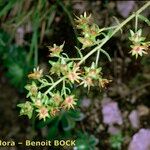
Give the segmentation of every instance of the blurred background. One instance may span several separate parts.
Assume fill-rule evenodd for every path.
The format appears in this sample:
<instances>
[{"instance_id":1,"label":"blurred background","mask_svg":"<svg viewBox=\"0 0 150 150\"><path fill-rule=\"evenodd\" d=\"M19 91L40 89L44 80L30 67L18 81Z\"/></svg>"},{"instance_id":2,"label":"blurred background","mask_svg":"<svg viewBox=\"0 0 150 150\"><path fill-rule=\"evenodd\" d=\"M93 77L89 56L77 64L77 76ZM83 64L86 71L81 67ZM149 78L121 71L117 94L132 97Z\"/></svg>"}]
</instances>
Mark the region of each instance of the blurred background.
<instances>
[{"instance_id":1,"label":"blurred background","mask_svg":"<svg viewBox=\"0 0 150 150\"><path fill-rule=\"evenodd\" d=\"M26 139L31 139L42 140L47 139L51 140L58 139L76 139L76 147L72 148L65 147L53 148L52 149L100 150L127 150L129 145L131 150L150 150L150 91L150 54L143 57L136 59L130 56L129 52L131 43L128 39L129 35L129 29L134 29L134 19L124 27L122 32L115 35L104 47L106 51L110 54L113 62L108 62L105 56L101 56L100 65L104 68L103 71L106 77L114 80L104 91L100 91L95 86L88 94L86 89L76 89L76 95L78 95L80 104L77 109L63 113L61 117L58 116L45 122L34 120L30 120L25 116L19 116L19 109L16 105L21 102L25 102L26 98L26 91L23 86L28 82L27 75L34 67L38 65L46 71L49 70L48 60L50 59L47 47L55 43L59 45L65 41L65 52L70 56L76 56L76 49L73 47L76 45L80 46L79 41L76 39L79 34L75 27L74 22L75 15L78 16L85 11L92 14L94 20L101 28L115 25L127 18L128 16L140 8L147 1L137 1L85 0L0 0L0 117L0 139L7 140L22 141ZM137 26L143 30L143 34L149 41L150 35L150 25L149 20L144 20L142 17ZM27 147L20 146L11 148L5 147L0 147L0 150L27 150ZM145 17L150 18L150 12L148 8L142 13ZM136 148L137 143L143 145L141 149ZM29 148L30 149L42 149L38 147ZM43 150L49 150L46 146ZM137 138L133 141L133 136ZM91 61L95 58L90 57Z\"/></svg>"}]
</instances>

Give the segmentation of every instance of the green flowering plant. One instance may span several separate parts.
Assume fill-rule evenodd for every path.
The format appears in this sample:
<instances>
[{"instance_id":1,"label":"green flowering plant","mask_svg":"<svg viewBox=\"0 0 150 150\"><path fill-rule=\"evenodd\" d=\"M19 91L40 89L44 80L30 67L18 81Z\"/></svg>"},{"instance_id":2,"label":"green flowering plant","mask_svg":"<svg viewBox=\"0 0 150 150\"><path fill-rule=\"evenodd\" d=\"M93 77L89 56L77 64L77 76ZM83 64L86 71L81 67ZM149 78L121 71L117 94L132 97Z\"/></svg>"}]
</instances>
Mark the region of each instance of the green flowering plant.
<instances>
[{"instance_id":1,"label":"green flowering plant","mask_svg":"<svg viewBox=\"0 0 150 150\"><path fill-rule=\"evenodd\" d=\"M103 70L102 66L99 66L100 53L104 54L108 58L109 62L111 59L109 55L102 47L107 42L121 29L130 21L135 18L136 20L136 27L137 25L137 19L140 13L144 10L149 6L150 6L150 2L147 2L146 4L120 24L115 26L109 27L105 27L100 29L98 25L92 22L91 15L87 15L86 11L81 17L76 17L75 21L77 29L82 32L78 39L81 44L81 48L75 47L80 57L74 58L70 58L67 54L63 52L65 43L58 45L54 44L53 47L48 46L50 53L50 58L49 62L50 66L49 72L46 76L41 69L35 67L32 74L31 72L28 76L32 83L27 84L25 88L28 90L27 98L30 98L30 102L28 101L24 103L18 105L21 109L20 115L26 115L31 119L34 111L39 119L44 121L48 118L52 118L58 114L62 111L67 110L74 109L77 104L78 99L72 92L74 85L82 86L90 90L90 86L99 86L100 89L105 88L107 84L111 82L111 80L105 78L103 74ZM145 39L142 35L142 31L136 29L136 33L130 30L131 35L130 40L133 43L131 53L137 57L140 56L148 50L149 42L144 42ZM90 62L91 66L85 66L85 61L96 52L95 61ZM136 52L138 48L134 46L140 47L140 51ZM88 52L83 56L83 51ZM54 57L56 59L50 59Z\"/></svg>"},{"instance_id":2,"label":"green flowering plant","mask_svg":"<svg viewBox=\"0 0 150 150\"><path fill-rule=\"evenodd\" d=\"M137 58L139 57L137 56L142 56L144 54L148 54L148 47L150 46L150 42L145 42L145 39L147 38L143 37L142 36L142 29L140 29L136 32L133 32L131 29L130 32L131 37L130 35L129 39L132 43L131 48L133 49L128 53L130 53Z\"/></svg>"},{"instance_id":3,"label":"green flowering plant","mask_svg":"<svg viewBox=\"0 0 150 150\"><path fill-rule=\"evenodd\" d=\"M74 150L91 150L95 149L95 148L98 143L98 139L95 137L93 136L95 135L89 135L89 134L85 132L85 133L78 132L78 137L76 141L76 147L75 145Z\"/></svg>"},{"instance_id":4,"label":"green flowering plant","mask_svg":"<svg viewBox=\"0 0 150 150\"><path fill-rule=\"evenodd\" d=\"M138 27L138 20L141 19L145 21L148 25L149 27L150 25L150 20L142 15L138 12L136 12L135 15L135 31L134 31L130 29L130 35L129 39L132 43L132 45L130 47L132 48L130 52L128 52L132 54L131 55L136 57L137 60L138 56L143 56L143 54L148 54L149 47L150 45L150 41L145 42L147 41L145 41L146 39L147 38L142 35L142 31L141 27L139 30Z\"/></svg>"},{"instance_id":5,"label":"green flowering plant","mask_svg":"<svg viewBox=\"0 0 150 150\"><path fill-rule=\"evenodd\" d=\"M124 138L122 134L123 133L118 132L120 133L114 134L116 135L111 135L109 139L109 142L112 148L117 150L121 150L121 147L124 140Z\"/></svg>"}]
</instances>

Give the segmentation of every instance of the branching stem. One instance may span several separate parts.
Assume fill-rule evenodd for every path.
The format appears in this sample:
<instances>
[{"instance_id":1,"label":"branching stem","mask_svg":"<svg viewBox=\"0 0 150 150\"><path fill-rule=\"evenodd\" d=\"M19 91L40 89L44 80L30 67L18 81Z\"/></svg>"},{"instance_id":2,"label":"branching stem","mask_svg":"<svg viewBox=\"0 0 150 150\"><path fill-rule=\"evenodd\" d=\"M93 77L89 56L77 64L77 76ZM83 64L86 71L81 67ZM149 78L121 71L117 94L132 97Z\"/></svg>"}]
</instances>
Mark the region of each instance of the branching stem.
<instances>
[{"instance_id":1,"label":"branching stem","mask_svg":"<svg viewBox=\"0 0 150 150\"><path fill-rule=\"evenodd\" d=\"M150 6L150 1L148 2L140 8L137 12L133 14L120 24L110 35L105 37L101 44L100 44L97 46L86 55L85 55L81 61L80 60L78 64L80 65L88 58L94 53L98 50L112 37L114 36L112 35L114 35L125 25L131 20L138 14L139 14L143 11L148 7Z\"/></svg>"},{"instance_id":2,"label":"branching stem","mask_svg":"<svg viewBox=\"0 0 150 150\"><path fill-rule=\"evenodd\" d=\"M46 95L47 94L55 87L65 79L66 77L65 76L61 78L52 85L44 94Z\"/></svg>"}]
</instances>

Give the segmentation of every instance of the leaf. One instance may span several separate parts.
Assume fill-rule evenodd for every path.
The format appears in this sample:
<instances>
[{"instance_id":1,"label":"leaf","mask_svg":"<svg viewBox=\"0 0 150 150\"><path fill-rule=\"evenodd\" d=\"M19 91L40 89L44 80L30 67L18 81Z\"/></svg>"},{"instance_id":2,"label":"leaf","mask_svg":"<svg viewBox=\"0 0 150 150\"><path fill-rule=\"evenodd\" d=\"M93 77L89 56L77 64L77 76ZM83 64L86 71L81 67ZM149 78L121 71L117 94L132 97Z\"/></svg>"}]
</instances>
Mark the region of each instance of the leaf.
<instances>
[{"instance_id":1,"label":"leaf","mask_svg":"<svg viewBox=\"0 0 150 150\"><path fill-rule=\"evenodd\" d=\"M79 150L89 150L88 147L87 143L85 143L85 140L81 139L80 140L76 140L76 145L74 149Z\"/></svg>"},{"instance_id":2,"label":"leaf","mask_svg":"<svg viewBox=\"0 0 150 150\"><path fill-rule=\"evenodd\" d=\"M51 140L57 137L56 135L58 134L58 125L56 121L54 124L49 127L48 134L47 138L50 140Z\"/></svg>"},{"instance_id":3,"label":"leaf","mask_svg":"<svg viewBox=\"0 0 150 150\"><path fill-rule=\"evenodd\" d=\"M13 45L10 47L6 47L7 49L7 51L4 51L2 55L4 56L2 57L4 66L6 67L8 71L6 72L6 76L9 78L11 83L16 87L18 87L19 90L23 90L26 83L27 76L26 78L28 71L29 73L30 68L32 68L32 62L31 64L26 62L26 58L27 54L24 48L16 46L17 45Z\"/></svg>"},{"instance_id":4,"label":"leaf","mask_svg":"<svg viewBox=\"0 0 150 150\"><path fill-rule=\"evenodd\" d=\"M92 135L87 134L89 133L85 133L79 132L78 135L78 137L76 141L76 147L75 145L74 149L79 150L91 150L95 149L95 147L98 143L98 139L97 139Z\"/></svg>"},{"instance_id":5,"label":"leaf","mask_svg":"<svg viewBox=\"0 0 150 150\"><path fill-rule=\"evenodd\" d=\"M150 20L144 16L140 14L138 14L138 18L145 22L150 26Z\"/></svg>"},{"instance_id":6,"label":"leaf","mask_svg":"<svg viewBox=\"0 0 150 150\"><path fill-rule=\"evenodd\" d=\"M12 1L7 1L9 2L2 7L4 8L1 8L0 15L0 17L6 14L7 12L8 14L8 12L14 5L17 1L18 0L10 0Z\"/></svg>"},{"instance_id":7,"label":"leaf","mask_svg":"<svg viewBox=\"0 0 150 150\"><path fill-rule=\"evenodd\" d=\"M11 80L10 81L13 85L18 86L19 86L19 85L21 82L24 76L24 71L22 67L17 64L13 63L15 64L11 64L11 66L8 66L8 73L7 71L6 76L10 78Z\"/></svg>"},{"instance_id":8,"label":"leaf","mask_svg":"<svg viewBox=\"0 0 150 150\"><path fill-rule=\"evenodd\" d=\"M133 37L135 33L130 29L130 31L129 29L131 37Z\"/></svg>"},{"instance_id":9,"label":"leaf","mask_svg":"<svg viewBox=\"0 0 150 150\"><path fill-rule=\"evenodd\" d=\"M137 31L137 35L140 37L142 34L142 29L140 29Z\"/></svg>"},{"instance_id":10,"label":"leaf","mask_svg":"<svg viewBox=\"0 0 150 150\"><path fill-rule=\"evenodd\" d=\"M110 62L112 61L110 56L109 55L105 50L101 49L100 48L100 52L104 53L107 57Z\"/></svg>"},{"instance_id":11,"label":"leaf","mask_svg":"<svg viewBox=\"0 0 150 150\"><path fill-rule=\"evenodd\" d=\"M115 20L118 26L120 26L120 23L117 17L113 16L113 17ZM121 28L120 29L121 35L122 33L123 32Z\"/></svg>"},{"instance_id":12,"label":"leaf","mask_svg":"<svg viewBox=\"0 0 150 150\"><path fill-rule=\"evenodd\" d=\"M56 118L51 119L53 118L49 118L45 120L47 121L41 121L37 124L37 128L42 128L50 124L51 123L52 125L55 121L56 123L58 119L58 117L54 117Z\"/></svg>"},{"instance_id":13,"label":"leaf","mask_svg":"<svg viewBox=\"0 0 150 150\"><path fill-rule=\"evenodd\" d=\"M69 115L76 121L80 121L84 119L85 115L84 117L84 114L79 111L71 110L70 112L69 110Z\"/></svg>"},{"instance_id":14,"label":"leaf","mask_svg":"<svg viewBox=\"0 0 150 150\"><path fill-rule=\"evenodd\" d=\"M9 43L10 37L7 33L2 30L0 30L0 51L1 59L5 68L6 68L6 73L5 73L8 78L9 78L11 83L21 91L23 90L26 83L26 76L28 72L29 72L33 65L32 62L28 63L27 63L26 59L27 55L27 53L23 47L20 47L13 44L10 46L8 45L12 43Z\"/></svg>"},{"instance_id":15,"label":"leaf","mask_svg":"<svg viewBox=\"0 0 150 150\"><path fill-rule=\"evenodd\" d=\"M68 115L64 115L62 118L61 123L62 123L62 127L64 131L68 131L74 128L75 126L75 121L69 116Z\"/></svg>"}]
</instances>

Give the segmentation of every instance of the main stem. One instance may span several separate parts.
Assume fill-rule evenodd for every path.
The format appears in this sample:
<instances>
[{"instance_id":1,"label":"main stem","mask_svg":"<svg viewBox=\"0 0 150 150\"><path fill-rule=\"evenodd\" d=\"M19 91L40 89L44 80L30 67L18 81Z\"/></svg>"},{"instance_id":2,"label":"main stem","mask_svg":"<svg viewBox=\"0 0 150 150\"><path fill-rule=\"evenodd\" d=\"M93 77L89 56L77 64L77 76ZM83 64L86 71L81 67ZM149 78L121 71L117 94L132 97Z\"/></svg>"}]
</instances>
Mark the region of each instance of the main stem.
<instances>
[{"instance_id":1,"label":"main stem","mask_svg":"<svg viewBox=\"0 0 150 150\"><path fill-rule=\"evenodd\" d=\"M81 59L83 60L80 60L78 64L80 65L81 64L90 56L95 52L100 49L101 49L102 46L116 33L126 24L132 19L137 15L135 14L139 14L140 13L147 8L150 4L150 2L147 2L145 5L140 8L137 12L133 14L129 17L123 22L113 31L111 35L105 37L101 44L96 47L86 55ZM65 76L61 78L52 85L44 94L48 94L53 88L63 81L66 77Z\"/></svg>"},{"instance_id":2,"label":"main stem","mask_svg":"<svg viewBox=\"0 0 150 150\"><path fill-rule=\"evenodd\" d=\"M86 55L85 55L81 61L80 60L78 64L80 65L90 56L102 47L111 37L115 34L126 24L136 16L136 14L139 14L143 11L149 6L150 6L150 1L148 2L140 8L137 12L133 14L124 21L113 31L111 35L105 37L101 44L96 47Z\"/></svg>"},{"instance_id":3,"label":"main stem","mask_svg":"<svg viewBox=\"0 0 150 150\"><path fill-rule=\"evenodd\" d=\"M53 88L63 81L66 77L65 76L61 78L57 81L44 93L45 95L49 93Z\"/></svg>"}]
</instances>

